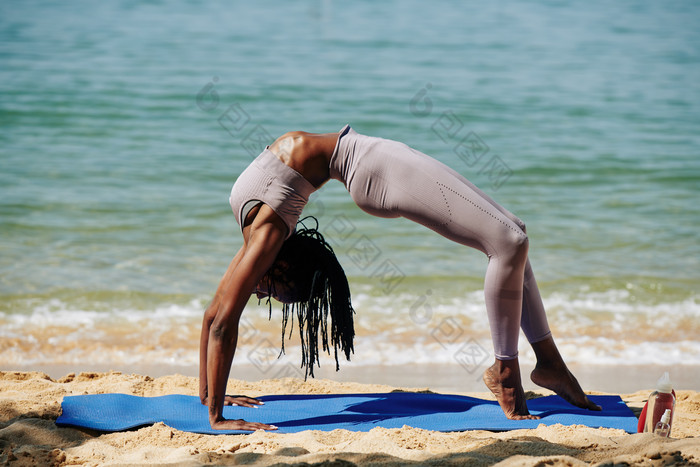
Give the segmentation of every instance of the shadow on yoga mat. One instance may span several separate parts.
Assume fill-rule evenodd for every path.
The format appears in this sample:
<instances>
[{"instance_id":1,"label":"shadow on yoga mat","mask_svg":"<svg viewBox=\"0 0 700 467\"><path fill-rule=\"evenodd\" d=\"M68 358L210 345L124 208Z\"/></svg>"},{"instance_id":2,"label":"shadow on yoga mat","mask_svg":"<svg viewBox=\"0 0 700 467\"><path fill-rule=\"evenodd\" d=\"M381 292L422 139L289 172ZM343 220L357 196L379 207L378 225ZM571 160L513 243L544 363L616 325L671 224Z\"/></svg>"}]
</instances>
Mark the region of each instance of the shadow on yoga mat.
<instances>
[{"instance_id":1,"label":"shadow on yoga mat","mask_svg":"<svg viewBox=\"0 0 700 467\"><path fill-rule=\"evenodd\" d=\"M418 428L443 432L473 430L503 431L536 427L541 424L585 425L591 427L619 428L631 433L636 432L637 418L618 396L588 396L604 409L599 413L573 407L558 396L550 396L529 400L528 405L531 413L540 416L540 420L513 421L506 419L497 402L464 396L399 392L394 393L323 395L280 395L259 397L265 404L257 409L253 408L226 406L223 413L226 418L260 422L278 426L278 433L289 433L307 430L322 430L345 429L353 431L368 431L375 427L398 428L407 425ZM122 394L101 394L97 395L67 396L63 399L61 416L55 421L59 425L80 427L102 431L121 431L160 422L178 430L197 433L214 434L251 433L244 431L218 431L210 429L207 409L196 396L174 395L155 397L141 397Z\"/></svg>"}]
</instances>

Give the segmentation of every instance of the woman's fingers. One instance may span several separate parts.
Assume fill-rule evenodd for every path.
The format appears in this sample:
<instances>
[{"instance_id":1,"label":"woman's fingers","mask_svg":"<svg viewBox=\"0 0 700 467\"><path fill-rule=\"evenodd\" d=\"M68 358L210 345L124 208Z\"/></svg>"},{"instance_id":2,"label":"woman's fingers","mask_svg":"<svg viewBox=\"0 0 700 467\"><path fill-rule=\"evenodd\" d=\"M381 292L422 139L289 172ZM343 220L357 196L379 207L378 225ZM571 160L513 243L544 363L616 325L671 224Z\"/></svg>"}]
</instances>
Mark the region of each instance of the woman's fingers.
<instances>
[{"instance_id":1,"label":"woman's fingers","mask_svg":"<svg viewBox=\"0 0 700 467\"><path fill-rule=\"evenodd\" d=\"M225 396L224 404L227 405L247 407L256 408L260 405L264 405L264 402L257 399L245 396L229 396Z\"/></svg>"},{"instance_id":2,"label":"woman's fingers","mask_svg":"<svg viewBox=\"0 0 700 467\"><path fill-rule=\"evenodd\" d=\"M222 430L243 430L247 431L266 430L277 430L277 426L255 422L248 422L242 419L234 420L230 420L222 419L211 424L213 429Z\"/></svg>"}]
</instances>

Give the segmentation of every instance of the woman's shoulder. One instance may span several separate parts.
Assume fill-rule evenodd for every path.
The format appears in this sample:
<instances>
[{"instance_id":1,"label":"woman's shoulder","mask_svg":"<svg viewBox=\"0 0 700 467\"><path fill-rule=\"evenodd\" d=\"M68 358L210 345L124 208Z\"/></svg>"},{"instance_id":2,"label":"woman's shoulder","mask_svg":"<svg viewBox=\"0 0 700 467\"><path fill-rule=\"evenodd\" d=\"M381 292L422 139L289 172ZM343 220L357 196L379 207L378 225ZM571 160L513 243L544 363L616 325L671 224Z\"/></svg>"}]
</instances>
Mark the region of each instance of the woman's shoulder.
<instances>
[{"instance_id":1,"label":"woman's shoulder","mask_svg":"<svg viewBox=\"0 0 700 467\"><path fill-rule=\"evenodd\" d=\"M292 131L280 136L269 148L282 162L299 173L317 188L328 180L330 159L334 151L338 137L338 133L312 133L300 131Z\"/></svg>"}]
</instances>

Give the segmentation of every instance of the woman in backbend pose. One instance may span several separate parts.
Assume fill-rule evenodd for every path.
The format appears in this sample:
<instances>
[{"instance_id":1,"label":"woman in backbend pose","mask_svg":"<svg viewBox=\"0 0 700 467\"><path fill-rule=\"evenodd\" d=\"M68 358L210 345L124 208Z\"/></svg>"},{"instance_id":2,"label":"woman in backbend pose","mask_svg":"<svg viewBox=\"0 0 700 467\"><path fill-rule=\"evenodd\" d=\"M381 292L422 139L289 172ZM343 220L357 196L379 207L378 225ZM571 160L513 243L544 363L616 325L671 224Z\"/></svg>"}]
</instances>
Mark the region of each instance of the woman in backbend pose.
<instances>
[{"instance_id":1,"label":"woman in backbend pose","mask_svg":"<svg viewBox=\"0 0 700 467\"><path fill-rule=\"evenodd\" d=\"M335 351L336 361L339 348L349 359L354 331L347 280L330 248L318 233L308 229L295 232L296 224L310 194L332 178L343 182L358 206L372 215L388 218L401 216L419 223L449 239L484 252L489 258L484 287L487 309L495 353L495 363L484 372L484 382L494 394L507 417L511 419L538 418L528 414L518 361L518 337L521 328L534 350L538 362L531 375L532 382L555 392L574 405L593 410L601 410L588 399L560 356L549 329L542 301L528 258L528 237L523 222L498 204L455 171L434 159L399 142L359 134L346 125L339 133L316 134L303 132L289 132L277 139L238 178L231 192L230 203L242 230L244 243L226 271L204 316L200 347L200 398L209 408L210 424L217 429L275 429L268 425L237 420L225 420L222 415L223 405L253 406L260 403L253 398L225 396L226 385L237 342L239 318L252 292L284 302L283 326L292 312L296 311L302 342L302 363L311 375L318 358L318 330L321 326L323 349L329 350L328 333ZM330 312L330 332L326 324L326 316Z\"/></svg>"}]
</instances>

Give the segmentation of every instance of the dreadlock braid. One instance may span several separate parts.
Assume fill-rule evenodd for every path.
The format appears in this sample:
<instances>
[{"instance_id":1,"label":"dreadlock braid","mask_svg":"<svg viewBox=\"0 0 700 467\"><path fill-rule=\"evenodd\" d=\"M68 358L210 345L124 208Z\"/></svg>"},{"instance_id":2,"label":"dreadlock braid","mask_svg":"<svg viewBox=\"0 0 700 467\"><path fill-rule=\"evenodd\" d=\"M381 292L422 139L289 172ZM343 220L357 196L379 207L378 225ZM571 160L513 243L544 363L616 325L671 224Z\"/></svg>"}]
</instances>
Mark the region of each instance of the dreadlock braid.
<instances>
[{"instance_id":1,"label":"dreadlock braid","mask_svg":"<svg viewBox=\"0 0 700 467\"><path fill-rule=\"evenodd\" d=\"M310 216L299 221L297 230L285 241L271 269L265 278L268 291L268 302L271 319L272 305L269 297L275 294L275 283L288 285L291 290L290 302L282 305L282 342L280 354L284 353L284 343L287 324L291 317L290 338L293 327L294 313L297 317L302 351L301 367L305 368L305 377L314 376L314 365L320 365L318 348L320 331L322 350L330 354L329 337L334 350L337 371L339 367L338 350L345 354L346 359L350 361L350 354L354 352L353 341L354 335L353 308L351 302L351 296L346 276L331 247L318 230L318 221ZM315 228L307 228L304 222L311 219L316 223ZM330 333L328 327L328 317L330 313Z\"/></svg>"}]
</instances>

